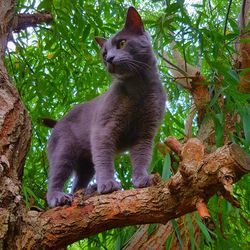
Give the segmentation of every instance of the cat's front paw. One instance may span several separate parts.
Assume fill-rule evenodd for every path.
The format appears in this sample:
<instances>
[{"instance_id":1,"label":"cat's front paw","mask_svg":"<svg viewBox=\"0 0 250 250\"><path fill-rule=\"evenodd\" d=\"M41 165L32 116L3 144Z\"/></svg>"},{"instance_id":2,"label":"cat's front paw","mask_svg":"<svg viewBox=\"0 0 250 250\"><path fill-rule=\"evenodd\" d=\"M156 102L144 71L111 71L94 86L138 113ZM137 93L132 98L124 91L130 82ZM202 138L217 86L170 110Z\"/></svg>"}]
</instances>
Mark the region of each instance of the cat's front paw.
<instances>
[{"instance_id":1,"label":"cat's front paw","mask_svg":"<svg viewBox=\"0 0 250 250\"><path fill-rule=\"evenodd\" d=\"M114 192L112 191L120 190L121 188L121 184L118 182L114 180L107 180L109 181L98 183L97 185L97 189L98 193L102 194L109 193Z\"/></svg>"},{"instance_id":2,"label":"cat's front paw","mask_svg":"<svg viewBox=\"0 0 250 250\"><path fill-rule=\"evenodd\" d=\"M153 175L142 175L144 176L134 177L133 180L134 181L132 181L135 188L142 188L150 186L153 184Z\"/></svg>"},{"instance_id":3,"label":"cat's front paw","mask_svg":"<svg viewBox=\"0 0 250 250\"><path fill-rule=\"evenodd\" d=\"M67 194L63 192L57 191L53 191L55 192L49 193L47 195L47 201L50 207L53 207L65 205L71 205L73 198L73 194Z\"/></svg>"}]
</instances>

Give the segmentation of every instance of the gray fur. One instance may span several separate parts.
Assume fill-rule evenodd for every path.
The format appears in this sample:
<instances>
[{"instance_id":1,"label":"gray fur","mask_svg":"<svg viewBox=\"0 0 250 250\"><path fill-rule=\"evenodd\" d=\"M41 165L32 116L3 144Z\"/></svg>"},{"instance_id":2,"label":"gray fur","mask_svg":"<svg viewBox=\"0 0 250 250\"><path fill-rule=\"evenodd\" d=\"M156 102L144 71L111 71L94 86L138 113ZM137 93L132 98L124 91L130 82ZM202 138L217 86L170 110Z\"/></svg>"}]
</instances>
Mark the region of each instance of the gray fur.
<instances>
[{"instance_id":1,"label":"gray fur","mask_svg":"<svg viewBox=\"0 0 250 250\"><path fill-rule=\"evenodd\" d=\"M129 149L133 166L132 179L133 185L137 188L145 187L151 185L151 176L146 172L151 160L152 142L163 117L166 98L156 67L156 59L152 50L150 38L144 29L140 16L134 8L130 7L127 14L126 24L122 30L108 40L96 38L102 49L104 64L114 78L110 89L102 95L88 102L76 106L63 118L55 124L48 144L49 176L47 199L49 206L54 206L66 204L72 202L72 195L63 193L64 184L73 172L75 176L73 191L87 187L92 178L96 173L97 191L102 194L108 193L121 188L120 183L115 180L113 158L117 154ZM127 44L122 48L118 49L116 43L125 38Z\"/></svg>"}]
</instances>

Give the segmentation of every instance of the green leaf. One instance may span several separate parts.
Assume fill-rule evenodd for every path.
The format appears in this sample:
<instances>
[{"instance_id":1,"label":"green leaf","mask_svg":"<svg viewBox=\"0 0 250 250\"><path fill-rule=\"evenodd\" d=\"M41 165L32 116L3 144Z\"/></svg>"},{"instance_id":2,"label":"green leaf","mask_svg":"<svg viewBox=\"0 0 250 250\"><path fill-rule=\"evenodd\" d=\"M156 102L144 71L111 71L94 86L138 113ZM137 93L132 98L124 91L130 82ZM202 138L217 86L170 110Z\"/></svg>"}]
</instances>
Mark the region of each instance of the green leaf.
<instances>
[{"instance_id":1,"label":"green leaf","mask_svg":"<svg viewBox=\"0 0 250 250\"><path fill-rule=\"evenodd\" d=\"M116 250L120 250L122 248L121 243L121 238L119 234L118 237L116 239Z\"/></svg>"},{"instance_id":2,"label":"green leaf","mask_svg":"<svg viewBox=\"0 0 250 250\"><path fill-rule=\"evenodd\" d=\"M182 248L183 242L182 244L181 234L177 223L175 219L171 220L171 222L172 224L176 235L179 243Z\"/></svg>"},{"instance_id":3,"label":"green leaf","mask_svg":"<svg viewBox=\"0 0 250 250\"><path fill-rule=\"evenodd\" d=\"M208 243L212 243L213 241L207 228L203 223L200 218L198 214L196 213L195 212L196 221L198 225L201 230L201 231L205 238L207 242Z\"/></svg>"},{"instance_id":4,"label":"green leaf","mask_svg":"<svg viewBox=\"0 0 250 250\"><path fill-rule=\"evenodd\" d=\"M188 225L190 238L191 245L191 249L194 250L195 248L195 242L196 244L195 239L194 230L191 217L190 214L187 214L186 217Z\"/></svg>"},{"instance_id":5,"label":"green leaf","mask_svg":"<svg viewBox=\"0 0 250 250\"><path fill-rule=\"evenodd\" d=\"M167 250L170 250L171 244L171 243L173 236L171 233L167 238L166 241L166 245L165 243L166 247L165 249Z\"/></svg>"},{"instance_id":6,"label":"green leaf","mask_svg":"<svg viewBox=\"0 0 250 250\"><path fill-rule=\"evenodd\" d=\"M219 147L223 145L224 137L224 129L223 114L217 114L213 116L214 125L215 127L215 132L216 146Z\"/></svg>"},{"instance_id":7,"label":"green leaf","mask_svg":"<svg viewBox=\"0 0 250 250\"><path fill-rule=\"evenodd\" d=\"M171 174L171 160L170 155L171 154L167 153L164 159L164 161L162 173L162 179L164 180L168 180L166 179L170 178Z\"/></svg>"},{"instance_id":8,"label":"green leaf","mask_svg":"<svg viewBox=\"0 0 250 250\"><path fill-rule=\"evenodd\" d=\"M245 138L245 142L247 146L250 146L250 105L247 105L243 113L242 121L243 123L243 127Z\"/></svg>"},{"instance_id":9,"label":"green leaf","mask_svg":"<svg viewBox=\"0 0 250 250\"><path fill-rule=\"evenodd\" d=\"M155 230L157 226L157 224L150 224L147 230L148 234L148 235L152 234Z\"/></svg>"},{"instance_id":10,"label":"green leaf","mask_svg":"<svg viewBox=\"0 0 250 250\"><path fill-rule=\"evenodd\" d=\"M91 30L91 25L88 24L84 30L82 37L82 41L85 41L89 35Z\"/></svg>"}]
</instances>

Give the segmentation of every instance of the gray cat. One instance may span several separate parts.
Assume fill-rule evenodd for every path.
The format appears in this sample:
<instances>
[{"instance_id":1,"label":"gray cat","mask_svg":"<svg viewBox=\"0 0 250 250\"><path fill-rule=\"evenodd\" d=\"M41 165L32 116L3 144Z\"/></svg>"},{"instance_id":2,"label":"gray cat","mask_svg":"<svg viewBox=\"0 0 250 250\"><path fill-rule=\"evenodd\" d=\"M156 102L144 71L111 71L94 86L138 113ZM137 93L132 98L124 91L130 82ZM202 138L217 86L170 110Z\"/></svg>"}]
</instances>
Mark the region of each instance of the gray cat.
<instances>
[{"instance_id":1,"label":"gray cat","mask_svg":"<svg viewBox=\"0 0 250 250\"><path fill-rule=\"evenodd\" d=\"M164 114L166 96L157 72L156 59L152 50L150 38L144 28L140 15L133 7L129 7L124 28L108 40L99 37L95 38L102 51L103 61L108 71L114 78L110 89L105 93L88 102L76 106L63 118L59 122L49 119L44 119L44 124L54 128L48 143L49 173L47 200L50 207L71 203L73 194L67 194L63 192L64 185L70 175L74 172L73 192L79 189L87 187L92 178L96 173L97 191L101 194L108 193L120 189L121 185L114 177L114 165L113 161L114 155L129 150L133 167L132 180L134 187L140 188L152 185L152 177L146 172L150 163L153 140Z\"/></svg>"}]
</instances>

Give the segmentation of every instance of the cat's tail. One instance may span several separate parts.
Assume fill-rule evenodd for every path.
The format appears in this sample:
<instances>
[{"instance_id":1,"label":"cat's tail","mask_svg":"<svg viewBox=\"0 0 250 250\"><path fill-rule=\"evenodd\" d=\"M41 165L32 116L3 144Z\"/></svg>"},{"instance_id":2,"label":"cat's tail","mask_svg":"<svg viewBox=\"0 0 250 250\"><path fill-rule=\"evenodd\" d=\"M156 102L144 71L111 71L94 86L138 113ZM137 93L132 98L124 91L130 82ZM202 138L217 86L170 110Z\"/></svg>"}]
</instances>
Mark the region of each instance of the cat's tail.
<instances>
[{"instance_id":1,"label":"cat's tail","mask_svg":"<svg viewBox=\"0 0 250 250\"><path fill-rule=\"evenodd\" d=\"M49 118L40 118L41 123L47 127L52 128L57 124L57 121Z\"/></svg>"}]
</instances>

